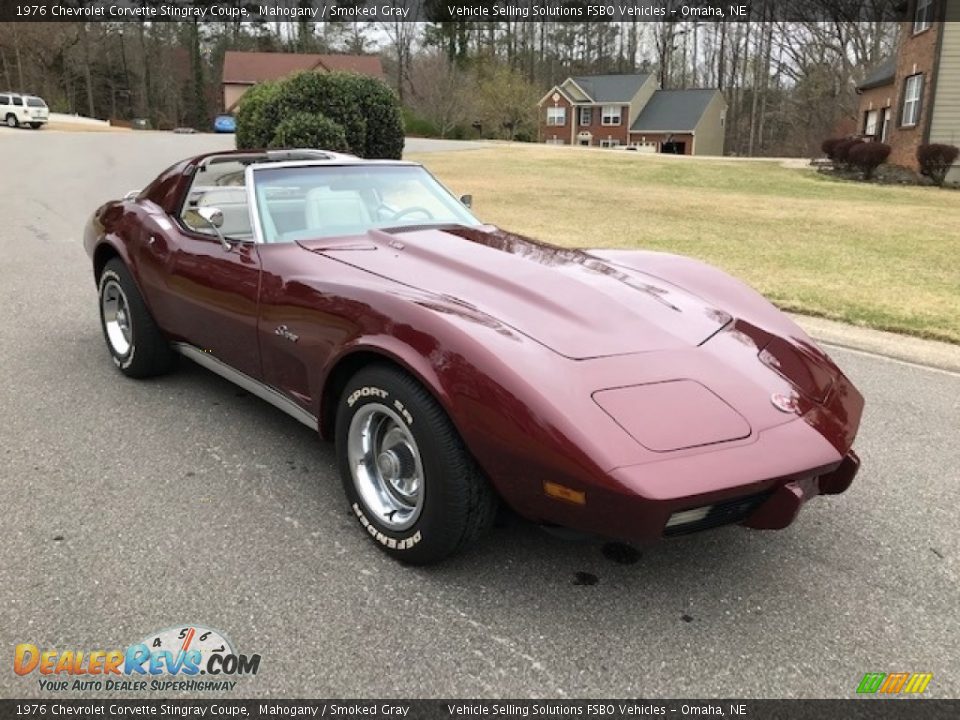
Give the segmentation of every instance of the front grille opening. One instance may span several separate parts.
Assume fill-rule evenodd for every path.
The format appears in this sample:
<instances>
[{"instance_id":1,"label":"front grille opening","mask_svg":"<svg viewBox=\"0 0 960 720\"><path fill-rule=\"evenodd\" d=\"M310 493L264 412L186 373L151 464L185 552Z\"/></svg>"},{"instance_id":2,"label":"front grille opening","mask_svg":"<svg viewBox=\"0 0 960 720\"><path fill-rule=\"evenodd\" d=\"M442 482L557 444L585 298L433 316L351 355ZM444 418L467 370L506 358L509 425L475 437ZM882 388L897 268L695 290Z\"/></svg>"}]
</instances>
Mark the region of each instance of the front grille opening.
<instances>
[{"instance_id":1,"label":"front grille opening","mask_svg":"<svg viewBox=\"0 0 960 720\"><path fill-rule=\"evenodd\" d=\"M745 519L771 495L770 490L755 494L732 499L703 507L708 508L705 513L701 512L693 512L701 508L695 508L675 513L671 517L679 521L665 528L664 536L676 536L736 523ZM690 521L685 520L688 516Z\"/></svg>"}]
</instances>

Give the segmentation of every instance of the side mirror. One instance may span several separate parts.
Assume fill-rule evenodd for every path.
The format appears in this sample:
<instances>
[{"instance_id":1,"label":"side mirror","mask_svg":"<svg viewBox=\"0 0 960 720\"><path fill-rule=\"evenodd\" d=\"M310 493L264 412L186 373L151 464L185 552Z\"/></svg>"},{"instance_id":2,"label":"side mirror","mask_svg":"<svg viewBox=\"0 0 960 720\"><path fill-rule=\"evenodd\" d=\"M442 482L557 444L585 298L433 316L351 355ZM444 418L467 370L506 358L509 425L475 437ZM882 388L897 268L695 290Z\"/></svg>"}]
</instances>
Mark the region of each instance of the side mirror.
<instances>
[{"instance_id":1,"label":"side mirror","mask_svg":"<svg viewBox=\"0 0 960 720\"><path fill-rule=\"evenodd\" d=\"M228 251L232 249L232 245L220 231L224 221L223 213L221 209L209 206L197 207L194 211L197 217L201 219L212 229L219 239L224 249Z\"/></svg>"},{"instance_id":2,"label":"side mirror","mask_svg":"<svg viewBox=\"0 0 960 720\"><path fill-rule=\"evenodd\" d=\"M460 196L460 201L464 206L468 208L472 208L472 204L473 200L472 195L468 194Z\"/></svg>"},{"instance_id":3,"label":"side mirror","mask_svg":"<svg viewBox=\"0 0 960 720\"><path fill-rule=\"evenodd\" d=\"M223 212L219 208L207 206L202 207L198 207L196 211L198 215L204 219L210 226L218 229L223 226L224 219Z\"/></svg>"}]
</instances>

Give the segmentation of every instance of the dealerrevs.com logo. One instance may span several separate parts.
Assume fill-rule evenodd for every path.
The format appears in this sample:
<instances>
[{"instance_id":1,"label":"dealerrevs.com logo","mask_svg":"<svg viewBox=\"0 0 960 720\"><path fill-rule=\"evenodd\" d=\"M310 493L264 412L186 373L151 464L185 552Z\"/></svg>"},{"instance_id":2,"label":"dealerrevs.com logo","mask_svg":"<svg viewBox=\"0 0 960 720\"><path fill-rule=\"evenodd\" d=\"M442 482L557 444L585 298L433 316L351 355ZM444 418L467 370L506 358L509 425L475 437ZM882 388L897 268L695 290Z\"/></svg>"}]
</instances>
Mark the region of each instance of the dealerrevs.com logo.
<instances>
[{"instance_id":1,"label":"dealerrevs.com logo","mask_svg":"<svg viewBox=\"0 0 960 720\"><path fill-rule=\"evenodd\" d=\"M14 656L14 673L24 677L36 677L41 690L49 692L80 691L165 691L233 691L238 677L257 675L261 658L259 654L237 654L222 632L194 624L185 624L150 634L140 642L116 649L43 649L32 643L17 644Z\"/></svg>"}]
</instances>

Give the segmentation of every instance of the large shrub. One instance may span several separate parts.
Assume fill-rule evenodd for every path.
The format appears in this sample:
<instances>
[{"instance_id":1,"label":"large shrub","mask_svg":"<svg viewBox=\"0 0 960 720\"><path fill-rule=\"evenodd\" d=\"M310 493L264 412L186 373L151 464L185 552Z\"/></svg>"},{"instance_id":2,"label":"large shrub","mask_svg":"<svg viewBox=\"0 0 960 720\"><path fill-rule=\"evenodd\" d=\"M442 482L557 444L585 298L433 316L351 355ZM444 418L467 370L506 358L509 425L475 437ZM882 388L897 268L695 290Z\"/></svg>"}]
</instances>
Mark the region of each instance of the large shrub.
<instances>
[{"instance_id":1,"label":"large shrub","mask_svg":"<svg viewBox=\"0 0 960 720\"><path fill-rule=\"evenodd\" d=\"M321 148L337 152L348 152L350 148L347 141L343 128L338 124L323 115L303 112L298 112L290 115L283 119L276 128L274 135L267 148Z\"/></svg>"},{"instance_id":2,"label":"large shrub","mask_svg":"<svg viewBox=\"0 0 960 720\"><path fill-rule=\"evenodd\" d=\"M403 150L404 128L399 102L393 92L382 82L373 78L353 73L318 73L300 72L278 82L254 86L241 100L237 114L237 148L292 147L277 136L282 123L295 115L304 114L324 117L328 122L318 123L308 132L302 117L295 124L310 136L339 139L339 134L330 135L329 122L339 127L346 144L342 149L365 158L400 158ZM283 131L290 137L294 137L292 127L288 124Z\"/></svg>"},{"instance_id":3,"label":"large shrub","mask_svg":"<svg viewBox=\"0 0 960 720\"><path fill-rule=\"evenodd\" d=\"M891 153L891 147L883 143L875 142L863 142L852 146L847 153L847 162L853 167L863 172L864 180L870 180L877 168L885 162Z\"/></svg>"},{"instance_id":4,"label":"large shrub","mask_svg":"<svg viewBox=\"0 0 960 720\"><path fill-rule=\"evenodd\" d=\"M927 176L938 186L942 186L951 167L960 155L960 150L956 146L940 144L929 144L918 147L917 156L921 174Z\"/></svg>"},{"instance_id":5,"label":"large shrub","mask_svg":"<svg viewBox=\"0 0 960 720\"><path fill-rule=\"evenodd\" d=\"M236 145L238 149L261 149L268 146L270 139L264 129L271 120L266 117L269 109L275 104L278 93L278 84L273 82L262 82L253 86L244 94L236 111Z\"/></svg>"}]
</instances>

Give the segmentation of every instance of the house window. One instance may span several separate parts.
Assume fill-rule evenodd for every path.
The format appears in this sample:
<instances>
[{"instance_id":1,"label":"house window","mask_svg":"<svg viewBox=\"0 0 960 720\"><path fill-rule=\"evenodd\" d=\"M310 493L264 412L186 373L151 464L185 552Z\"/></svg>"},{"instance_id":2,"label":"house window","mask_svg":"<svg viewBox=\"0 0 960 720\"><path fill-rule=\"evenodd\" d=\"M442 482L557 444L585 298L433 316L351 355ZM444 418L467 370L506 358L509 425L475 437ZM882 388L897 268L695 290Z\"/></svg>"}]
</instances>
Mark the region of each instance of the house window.
<instances>
[{"instance_id":1,"label":"house window","mask_svg":"<svg viewBox=\"0 0 960 720\"><path fill-rule=\"evenodd\" d=\"M901 126L906 127L916 126L919 121L921 100L923 88L923 74L917 74L907 78L905 83L901 121Z\"/></svg>"},{"instance_id":2,"label":"house window","mask_svg":"<svg viewBox=\"0 0 960 720\"><path fill-rule=\"evenodd\" d=\"M913 28L913 33L917 34L931 27L934 9L933 4L933 0L917 0Z\"/></svg>"},{"instance_id":3,"label":"house window","mask_svg":"<svg viewBox=\"0 0 960 720\"><path fill-rule=\"evenodd\" d=\"M566 107L547 107L547 126L562 126L566 124Z\"/></svg>"},{"instance_id":4,"label":"house window","mask_svg":"<svg viewBox=\"0 0 960 720\"><path fill-rule=\"evenodd\" d=\"M592 124L592 107L582 107L579 111L579 123L581 126L588 125Z\"/></svg>"},{"instance_id":5,"label":"house window","mask_svg":"<svg viewBox=\"0 0 960 720\"><path fill-rule=\"evenodd\" d=\"M619 147L620 143L619 140L613 139L608 138L600 141L600 146L604 148L612 148Z\"/></svg>"},{"instance_id":6,"label":"house window","mask_svg":"<svg viewBox=\"0 0 960 720\"><path fill-rule=\"evenodd\" d=\"M879 112L878 110L872 110L865 113L864 134L872 137L877 135Z\"/></svg>"},{"instance_id":7,"label":"house window","mask_svg":"<svg viewBox=\"0 0 960 720\"><path fill-rule=\"evenodd\" d=\"M621 122L621 107L617 105L608 105L602 107L602 125L607 126L618 126Z\"/></svg>"}]
</instances>

